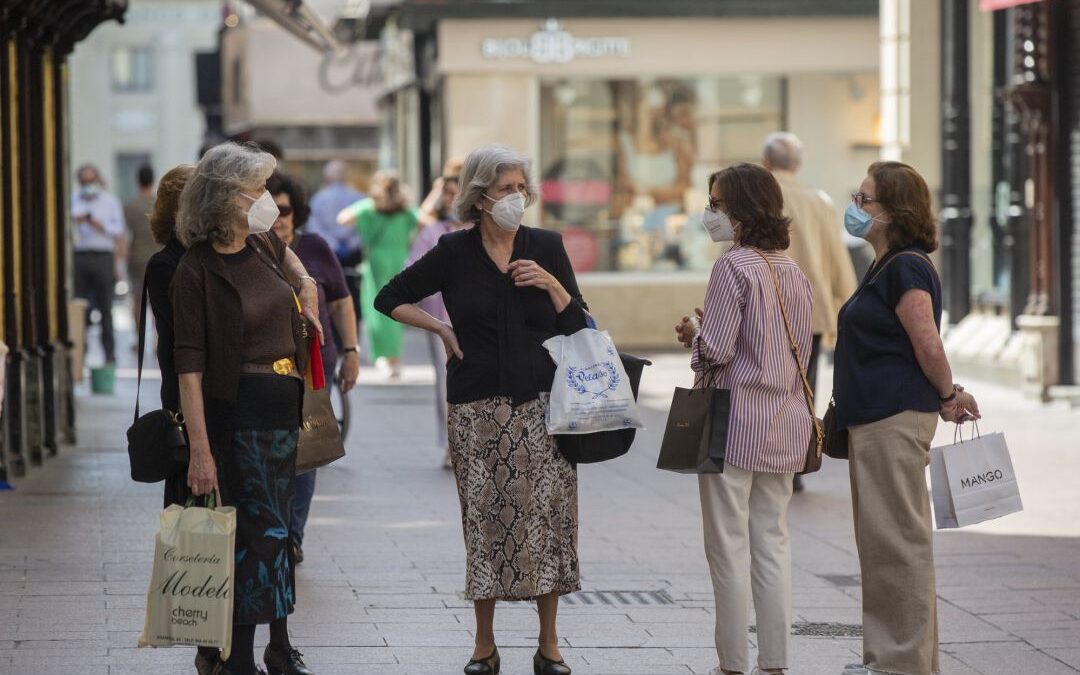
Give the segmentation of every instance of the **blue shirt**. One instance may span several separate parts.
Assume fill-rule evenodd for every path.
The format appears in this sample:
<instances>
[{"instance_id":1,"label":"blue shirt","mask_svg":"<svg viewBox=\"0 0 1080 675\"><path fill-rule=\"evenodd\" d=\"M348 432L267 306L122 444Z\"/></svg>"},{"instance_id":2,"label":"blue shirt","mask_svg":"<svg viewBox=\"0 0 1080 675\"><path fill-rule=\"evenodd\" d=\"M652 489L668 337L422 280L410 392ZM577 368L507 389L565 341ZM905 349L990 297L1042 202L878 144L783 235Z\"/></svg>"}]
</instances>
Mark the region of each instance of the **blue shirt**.
<instances>
[{"instance_id":1,"label":"blue shirt","mask_svg":"<svg viewBox=\"0 0 1080 675\"><path fill-rule=\"evenodd\" d=\"M75 192L71 201L71 212L75 225L75 235L73 245L74 251L111 252L115 251L116 243L125 233L126 229L122 206L115 196L103 190L89 197L81 192ZM103 230L98 229L84 220L85 215L101 223Z\"/></svg>"},{"instance_id":2,"label":"blue shirt","mask_svg":"<svg viewBox=\"0 0 1080 675\"><path fill-rule=\"evenodd\" d=\"M834 370L834 395L838 425L841 429L882 420L904 411L938 412L940 408L939 393L923 372L916 359L912 343L895 310L902 296L911 289L924 290L931 295L935 322L940 329L942 306L941 283L936 271L921 249L912 247L887 253L881 261L870 268L857 290L840 311Z\"/></svg>"},{"instance_id":3,"label":"blue shirt","mask_svg":"<svg viewBox=\"0 0 1080 675\"><path fill-rule=\"evenodd\" d=\"M334 183L326 186L316 192L311 198L310 207L311 212L306 227L306 231L319 235L327 242L338 257L342 257L360 248L361 240L356 227L351 223L346 226L339 225L336 220L339 211L364 198L363 194L342 183Z\"/></svg>"}]
</instances>

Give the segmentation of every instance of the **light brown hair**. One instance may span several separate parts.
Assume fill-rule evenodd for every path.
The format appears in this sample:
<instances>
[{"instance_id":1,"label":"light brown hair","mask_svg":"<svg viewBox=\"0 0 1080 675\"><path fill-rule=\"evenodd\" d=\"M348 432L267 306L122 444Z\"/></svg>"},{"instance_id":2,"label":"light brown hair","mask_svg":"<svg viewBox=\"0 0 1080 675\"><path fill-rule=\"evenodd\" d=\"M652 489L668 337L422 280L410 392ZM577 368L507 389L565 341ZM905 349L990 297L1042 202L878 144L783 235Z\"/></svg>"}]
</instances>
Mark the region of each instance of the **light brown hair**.
<instances>
[{"instance_id":1,"label":"light brown hair","mask_svg":"<svg viewBox=\"0 0 1080 675\"><path fill-rule=\"evenodd\" d=\"M398 172L391 170L382 170L375 173L372 179L369 194L377 210L384 213L397 213L407 208L409 199L400 179Z\"/></svg>"},{"instance_id":2,"label":"light brown hair","mask_svg":"<svg viewBox=\"0 0 1080 675\"><path fill-rule=\"evenodd\" d=\"M174 236L178 214L180 196L195 168L193 165L183 164L175 167L167 172L160 180L153 208L149 218L152 234L155 241L160 244L166 244Z\"/></svg>"},{"instance_id":3,"label":"light brown hair","mask_svg":"<svg viewBox=\"0 0 1080 675\"><path fill-rule=\"evenodd\" d=\"M933 211L929 187L921 175L910 165L894 161L884 161L871 164L867 173L874 180L875 199L891 217L887 232L890 248L899 249L916 245L928 253L938 249L938 234L936 218Z\"/></svg>"}]
</instances>

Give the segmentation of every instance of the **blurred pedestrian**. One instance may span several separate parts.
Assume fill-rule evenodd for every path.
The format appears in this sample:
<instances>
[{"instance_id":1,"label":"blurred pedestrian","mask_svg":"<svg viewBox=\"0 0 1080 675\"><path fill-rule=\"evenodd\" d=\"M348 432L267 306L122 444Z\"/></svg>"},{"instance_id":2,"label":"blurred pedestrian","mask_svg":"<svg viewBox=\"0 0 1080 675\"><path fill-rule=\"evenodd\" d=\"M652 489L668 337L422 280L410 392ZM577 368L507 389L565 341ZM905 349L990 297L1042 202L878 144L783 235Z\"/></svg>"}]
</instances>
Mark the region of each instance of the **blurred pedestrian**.
<instances>
[{"instance_id":1,"label":"blurred pedestrian","mask_svg":"<svg viewBox=\"0 0 1080 675\"><path fill-rule=\"evenodd\" d=\"M271 231L279 211L265 185L277 163L272 155L229 142L210 149L199 162L181 196L178 235L187 248L171 285L175 317L175 361L190 449L188 484L196 496L219 491L222 504L237 507L232 653L223 666L230 675L255 675L254 640L256 624L270 624L270 640L262 657L270 672L304 675L311 673L290 641L286 621L296 602L293 560L289 538L303 382L295 361L307 348L294 330L296 304L291 286L299 287L302 308L321 339L316 285L294 253Z\"/></svg>"},{"instance_id":2,"label":"blurred pedestrian","mask_svg":"<svg viewBox=\"0 0 1080 675\"><path fill-rule=\"evenodd\" d=\"M354 223L364 244L365 258L362 268L361 294L364 322L368 333L372 358L376 366L385 377L400 378L400 363L403 333L401 324L373 310L375 295L394 275L401 271L417 226L417 212L409 207L407 193L396 170L378 171L372 179L370 196L348 207L337 215L338 224Z\"/></svg>"},{"instance_id":3,"label":"blurred pedestrian","mask_svg":"<svg viewBox=\"0 0 1080 675\"><path fill-rule=\"evenodd\" d=\"M325 380L328 384L334 382L338 358L336 342L340 341L344 346L339 382L343 395L348 393L355 385L359 372L359 355L357 345L357 322L349 292L341 266L329 246L321 237L301 231L308 221L309 209L303 188L294 178L280 171L275 171L267 182L267 187L278 208L279 214L272 227L276 235L297 255L307 271L316 280L319 297L319 314L324 334L328 336L321 349ZM292 508L292 527L290 533L294 556L298 564L303 561L303 538L316 484L316 469L296 475L296 492ZM330 339L331 334L338 336L339 340Z\"/></svg>"},{"instance_id":4,"label":"blurred pedestrian","mask_svg":"<svg viewBox=\"0 0 1080 675\"><path fill-rule=\"evenodd\" d=\"M127 229L127 265L133 316L137 325L140 309L143 281L148 261L157 251L160 242L156 242L151 231L149 217L155 201L153 169L147 164L138 168L136 178L139 192L123 206L124 216Z\"/></svg>"},{"instance_id":5,"label":"blurred pedestrian","mask_svg":"<svg viewBox=\"0 0 1080 675\"><path fill-rule=\"evenodd\" d=\"M769 134L764 144L762 164L776 177L783 195L784 214L791 222L788 256L795 261L810 283L813 294L812 328L813 334L808 367L808 378L812 391L816 393L818 363L823 343L831 347L835 342L838 310L855 290L856 280L850 256L842 238L841 221L831 200L825 192L800 183L796 175L802 164L803 144L796 135L786 132ZM802 490L801 476L795 475L795 492Z\"/></svg>"},{"instance_id":6,"label":"blurred pedestrian","mask_svg":"<svg viewBox=\"0 0 1080 675\"><path fill-rule=\"evenodd\" d=\"M787 517L794 473L803 469L813 421L806 401L800 369L805 368L811 345L812 290L803 272L783 252L789 246L789 221L783 214L782 188L767 170L752 164L737 164L709 177L709 204L702 218L713 241L734 241L734 247L715 262L703 307L675 327L680 341L692 350L691 367L698 375L696 386L711 386L731 390L731 407L723 473L698 475L705 543L716 604L715 641L720 663L713 675L750 673L748 641L749 603L752 594L757 626L758 668L766 673L783 673L789 666L789 639L791 624L791 559ZM791 339L797 343L800 364L792 356ZM784 313L790 320L793 338L789 339Z\"/></svg>"},{"instance_id":7,"label":"blurred pedestrian","mask_svg":"<svg viewBox=\"0 0 1080 675\"><path fill-rule=\"evenodd\" d=\"M435 181L435 185L420 210L420 222L429 219L415 239L405 265L410 266L433 248L444 234L471 227L473 223L462 223L453 212L453 202L459 191L459 181L463 160L454 158L446 162L441 176ZM452 466L448 449L446 387L446 371L445 366L448 356L438 335L425 331L431 360L436 373L435 392L437 446L445 459L444 466L450 470ZM449 324L449 318L440 292L419 301L419 307L438 320ZM437 186L438 194L433 198Z\"/></svg>"},{"instance_id":8,"label":"blurred pedestrian","mask_svg":"<svg viewBox=\"0 0 1080 675\"><path fill-rule=\"evenodd\" d=\"M89 301L87 326L91 309L97 308L101 317L102 342L106 364L115 364L115 340L112 311L116 282L116 255L125 233L125 225L122 207L118 199L104 189L104 184L96 167L85 163L76 172L79 188L72 198L71 214L75 226L74 251L75 296Z\"/></svg>"},{"instance_id":9,"label":"blurred pedestrian","mask_svg":"<svg viewBox=\"0 0 1080 675\"><path fill-rule=\"evenodd\" d=\"M928 256L938 247L938 236L929 187L913 167L897 162L874 162L845 213L845 226L851 234L871 243L877 258L854 294L841 309L833 378L837 427L849 433L849 466L856 539L861 571L863 616L863 663L848 665L846 675L897 673L924 675L939 672L937 615L931 515L925 472L938 419L959 423L980 417L974 397L955 384L940 336L942 302L940 278Z\"/></svg>"},{"instance_id":10,"label":"blurred pedestrian","mask_svg":"<svg viewBox=\"0 0 1080 675\"><path fill-rule=\"evenodd\" d=\"M362 200L366 196L347 183L347 168L345 163L339 160L332 160L323 166L323 186L310 199L311 215L305 231L321 236L331 247L343 268L348 289L353 300L354 311L358 320L362 319L359 265L363 262L364 254L362 241L354 220L340 225L337 221L338 214L348 207Z\"/></svg>"},{"instance_id":11,"label":"blurred pedestrian","mask_svg":"<svg viewBox=\"0 0 1080 675\"><path fill-rule=\"evenodd\" d=\"M536 600L540 619L539 645L533 660L536 675L568 675L570 671L560 654L556 622L559 596L580 589L578 554L577 474L545 429L545 410L556 368L541 343L554 335L569 335L587 326L587 311L559 234L520 225L525 210L537 197L529 159L508 148L487 145L468 154L460 175L460 191L453 205L458 219L475 226L442 236L431 251L391 280L378 294L375 308L396 320L438 334L449 357L447 365L450 447L459 496L467 557L465 597L473 601L476 620L474 651L464 673L471 675L490 675L501 670L493 629L496 600ZM440 291L452 325L428 314L416 304Z\"/></svg>"}]
</instances>

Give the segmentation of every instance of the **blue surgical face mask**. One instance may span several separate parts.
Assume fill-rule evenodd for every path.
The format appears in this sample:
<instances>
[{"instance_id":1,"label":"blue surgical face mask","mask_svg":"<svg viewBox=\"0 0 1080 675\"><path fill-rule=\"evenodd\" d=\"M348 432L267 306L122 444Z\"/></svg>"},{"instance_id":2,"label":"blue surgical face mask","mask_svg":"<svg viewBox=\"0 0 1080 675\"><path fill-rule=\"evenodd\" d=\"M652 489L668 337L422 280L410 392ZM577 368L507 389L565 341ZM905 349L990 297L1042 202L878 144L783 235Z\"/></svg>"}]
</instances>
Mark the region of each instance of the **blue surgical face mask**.
<instances>
[{"instance_id":1,"label":"blue surgical face mask","mask_svg":"<svg viewBox=\"0 0 1080 675\"><path fill-rule=\"evenodd\" d=\"M844 215L844 224L848 233L855 237L861 238L865 238L872 226L876 218L852 202L848 205Z\"/></svg>"}]
</instances>

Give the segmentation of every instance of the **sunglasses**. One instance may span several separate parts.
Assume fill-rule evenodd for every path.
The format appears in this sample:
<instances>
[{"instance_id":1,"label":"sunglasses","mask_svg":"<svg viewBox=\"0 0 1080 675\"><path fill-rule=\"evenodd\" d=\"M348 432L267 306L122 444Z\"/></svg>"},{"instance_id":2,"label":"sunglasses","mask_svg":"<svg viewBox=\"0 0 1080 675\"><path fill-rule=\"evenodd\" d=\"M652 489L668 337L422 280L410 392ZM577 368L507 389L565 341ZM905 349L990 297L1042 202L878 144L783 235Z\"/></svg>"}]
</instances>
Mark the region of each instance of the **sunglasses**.
<instances>
[{"instance_id":1,"label":"sunglasses","mask_svg":"<svg viewBox=\"0 0 1080 675\"><path fill-rule=\"evenodd\" d=\"M292 215L294 211L293 207L289 205L278 205L278 208L280 217L288 217Z\"/></svg>"},{"instance_id":2,"label":"sunglasses","mask_svg":"<svg viewBox=\"0 0 1080 675\"><path fill-rule=\"evenodd\" d=\"M860 210L866 204L879 202L862 191L853 193L852 194L852 201Z\"/></svg>"}]
</instances>

